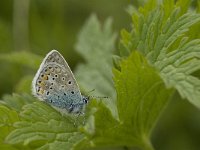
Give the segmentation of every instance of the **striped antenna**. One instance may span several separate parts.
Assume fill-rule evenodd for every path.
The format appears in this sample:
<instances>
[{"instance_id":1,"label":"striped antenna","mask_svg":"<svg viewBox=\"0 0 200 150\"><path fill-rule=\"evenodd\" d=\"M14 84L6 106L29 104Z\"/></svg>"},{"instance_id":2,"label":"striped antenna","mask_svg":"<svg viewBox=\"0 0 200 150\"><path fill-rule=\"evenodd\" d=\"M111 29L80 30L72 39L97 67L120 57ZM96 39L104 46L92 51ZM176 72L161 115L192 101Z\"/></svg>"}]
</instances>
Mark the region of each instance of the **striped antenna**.
<instances>
[{"instance_id":1,"label":"striped antenna","mask_svg":"<svg viewBox=\"0 0 200 150\"><path fill-rule=\"evenodd\" d=\"M88 96L90 98L94 98L103 99L101 98L107 99L109 97L107 96L91 96L89 93L91 93L95 91L95 89L92 90L88 92Z\"/></svg>"},{"instance_id":2,"label":"striped antenna","mask_svg":"<svg viewBox=\"0 0 200 150\"><path fill-rule=\"evenodd\" d=\"M107 99L109 97L107 96L90 96L88 97L95 98L99 98L99 99L103 98Z\"/></svg>"}]
</instances>

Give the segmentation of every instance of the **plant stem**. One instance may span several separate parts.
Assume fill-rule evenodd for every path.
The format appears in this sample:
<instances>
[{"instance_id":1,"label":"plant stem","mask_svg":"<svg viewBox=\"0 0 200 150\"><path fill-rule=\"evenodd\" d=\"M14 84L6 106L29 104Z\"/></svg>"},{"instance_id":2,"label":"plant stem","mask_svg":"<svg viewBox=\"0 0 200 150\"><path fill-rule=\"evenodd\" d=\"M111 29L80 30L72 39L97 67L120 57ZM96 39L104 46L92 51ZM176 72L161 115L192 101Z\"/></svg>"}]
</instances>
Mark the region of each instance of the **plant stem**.
<instances>
[{"instance_id":1,"label":"plant stem","mask_svg":"<svg viewBox=\"0 0 200 150\"><path fill-rule=\"evenodd\" d=\"M147 136L143 136L143 149L146 150L155 150L151 142Z\"/></svg>"},{"instance_id":2,"label":"plant stem","mask_svg":"<svg viewBox=\"0 0 200 150\"><path fill-rule=\"evenodd\" d=\"M29 9L30 1L28 0L14 0L13 3L13 35L14 49L17 50L28 50L29 48L29 14Z\"/></svg>"},{"instance_id":3,"label":"plant stem","mask_svg":"<svg viewBox=\"0 0 200 150\"><path fill-rule=\"evenodd\" d=\"M146 142L145 149L146 150L154 150L154 148L152 144L150 143L152 142L148 142L147 144Z\"/></svg>"}]
</instances>

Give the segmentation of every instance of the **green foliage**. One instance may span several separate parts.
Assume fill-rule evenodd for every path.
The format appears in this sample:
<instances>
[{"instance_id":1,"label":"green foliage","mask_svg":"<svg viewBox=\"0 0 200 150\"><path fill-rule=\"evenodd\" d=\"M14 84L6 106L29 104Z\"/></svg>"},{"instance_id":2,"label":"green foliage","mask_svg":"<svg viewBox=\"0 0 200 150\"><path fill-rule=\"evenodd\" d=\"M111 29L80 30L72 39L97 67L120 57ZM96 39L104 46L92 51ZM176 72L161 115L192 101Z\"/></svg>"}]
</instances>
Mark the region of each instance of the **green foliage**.
<instances>
[{"instance_id":1,"label":"green foliage","mask_svg":"<svg viewBox=\"0 0 200 150\"><path fill-rule=\"evenodd\" d=\"M116 94L114 89L114 85L112 79L112 56L114 48L114 43L116 38L116 34L113 33L111 28L111 24L112 20L108 18L102 28L101 27L100 23L97 18L96 15L91 15L91 16L85 24L82 29L80 33L78 38L78 42L76 45L77 52L82 55L86 62L85 64L81 64L76 68L75 72L76 78L78 81L81 87L83 87L87 89L86 93L91 90L95 89L95 91L90 95L96 96L94 95L101 96L107 96L111 99L107 100L104 100L105 105L112 110L113 115L117 116L116 107L115 108L116 98Z\"/></svg>"},{"instance_id":2,"label":"green foliage","mask_svg":"<svg viewBox=\"0 0 200 150\"><path fill-rule=\"evenodd\" d=\"M5 150L15 150L15 148L13 146L6 143L5 142L4 140L7 135L14 129L13 124L14 123L18 121L19 121L18 114L17 115L16 111L10 109L5 106L1 105L0 106L0 134L1 132L0 137L0 149Z\"/></svg>"},{"instance_id":3,"label":"green foliage","mask_svg":"<svg viewBox=\"0 0 200 150\"><path fill-rule=\"evenodd\" d=\"M13 125L17 128L7 137L6 141L11 144L21 144L24 146L28 146L28 144L31 148L46 149L44 148L53 149L56 147L61 146L60 148L68 147L69 148L74 146L84 137L83 134L74 127L74 120L69 116L63 116L59 113L50 107L45 104L39 103L32 103L32 98L26 95L20 96L14 95L13 99L10 95L4 98L4 103L10 107L20 112L20 121ZM96 73L92 76L99 76L100 81L96 80L97 83L94 82L94 87L92 88L97 88L97 92L108 95L109 93L111 98L115 96L114 87L112 81L111 75L112 63L111 61L112 49L114 49L115 34L112 33L111 28L111 19L107 20L104 26L103 31L100 28L100 24L95 16L93 15L86 24L81 33L79 37L79 44L77 44L77 50L82 50L78 47L89 49L88 53L95 47L93 57L85 57L88 61L88 68L93 69ZM30 55L24 54L28 56L26 60L24 61L20 59L21 54L14 54L10 56L3 57L5 60L21 64L30 67L34 64L30 61L31 53ZM104 58L99 63L98 67L93 65L94 59L90 58L98 58L100 57ZM90 71L84 71L79 74L90 77ZM106 71L111 73L106 73L101 65L102 62L105 66L108 62L108 67ZM106 91L103 87L103 84L108 80L110 80ZM106 53L105 52L99 53L101 49L111 53L105 57L101 57ZM90 40L83 41L86 37L93 35L95 36L89 39ZM77 68L76 72L83 70L83 65ZM115 104L112 103L111 111L116 108ZM98 74L104 75L103 79ZM78 76L77 79L81 78L84 76ZM107 103L111 103L112 102L107 101ZM43 144L46 142L50 144ZM17 99L18 96L21 100ZM95 29L91 31L89 29ZM100 37L98 39L94 37ZM38 66L36 63L34 66ZM102 86L96 86L102 84ZM41 115L41 118L37 117Z\"/></svg>"},{"instance_id":4,"label":"green foliage","mask_svg":"<svg viewBox=\"0 0 200 150\"><path fill-rule=\"evenodd\" d=\"M31 94L31 89L32 91L31 87L30 89L32 81L34 76L32 75L27 75L23 77L22 77L18 83L17 85L16 83L15 89L14 89L16 93L26 93Z\"/></svg>"},{"instance_id":5,"label":"green foliage","mask_svg":"<svg viewBox=\"0 0 200 150\"><path fill-rule=\"evenodd\" d=\"M0 82L3 82L1 83L4 87L3 90L5 90L9 84L9 82L12 82L18 78L20 78L16 81L15 86L12 85L15 92L25 93L24 92L30 93L31 89L30 90L31 81L33 77L33 75L27 75L23 77L24 73L27 74L31 74L29 73L33 70L39 69L38 68L42 59L43 58L39 56L30 52L22 51L18 52L5 53L0 55L0 61L3 62L1 65L3 72L0 76ZM4 84L5 80L5 76L10 78L7 79L7 83ZM26 71L23 71L23 69L24 68L26 68ZM22 71L23 73L23 75L22 76ZM6 62L7 64L4 63Z\"/></svg>"},{"instance_id":6,"label":"green foliage","mask_svg":"<svg viewBox=\"0 0 200 150\"><path fill-rule=\"evenodd\" d=\"M6 141L7 143L12 144L21 143L26 146L30 143L31 143L32 148L36 147L39 149L69 149L73 147L78 141L84 137L81 133L77 132L75 127L72 121L67 118L63 116L58 112L49 106L44 103L38 102L34 102L33 104L29 104L23 107L23 111L21 111L20 115L21 121L14 124L14 125L17 129L12 132L7 136Z\"/></svg>"},{"instance_id":7,"label":"green foliage","mask_svg":"<svg viewBox=\"0 0 200 150\"><path fill-rule=\"evenodd\" d=\"M144 58L137 52L133 52L133 54L126 60L122 61L121 66L121 71L116 70L114 71L115 79L114 77L116 87L118 100L117 99L117 104L120 121L127 126L131 126L133 130L132 132L136 134L136 137L141 137L146 136L148 137L153 125L166 104L172 91L165 89L165 85L154 68L150 67Z\"/></svg>"},{"instance_id":8,"label":"green foliage","mask_svg":"<svg viewBox=\"0 0 200 150\"><path fill-rule=\"evenodd\" d=\"M174 87L179 93L183 98L185 98L195 105L195 106L200 107L200 103L199 99L200 95L200 80L196 77L191 74L200 69L199 65L200 61L199 59L200 39L193 39L189 40L190 38L188 33L190 33L190 28L194 25L200 22L200 14L193 12L185 12L188 5L188 1L186 2L178 1L175 6L174 1L168 4L166 0L166 5L162 5L161 7L156 7L153 5L148 5L145 7L140 9L139 12L133 15L133 27L134 27L130 33L124 30L123 29L122 36L122 44L126 50L130 52L136 49L146 56L150 64L151 64L156 68L168 87ZM121 56L125 56L122 52Z\"/></svg>"},{"instance_id":9,"label":"green foliage","mask_svg":"<svg viewBox=\"0 0 200 150\"><path fill-rule=\"evenodd\" d=\"M4 96L2 101L0 101L1 104L3 104L16 111L19 112L21 111L23 106L27 104L29 104L35 101L35 99L31 96L27 94L21 94L23 95L15 94L11 95L13 96L10 95L6 95Z\"/></svg>"},{"instance_id":10,"label":"green foliage","mask_svg":"<svg viewBox=\"0 0 200 150\"><path fill-rule=\"evenodd\" d=\"M16 94L4 96L0 104L0 132L2 133L0 137L0 148L5 149L77 149L113 147L120 147L131 148L136 147L145 150L153 150L151 139L152 131L169 100L176 91L183 97L199 108L200 104L199 100L200 94L200 82L196 75L200 67L199 56L200 46L199 33L196 33L199 26L200 19L200 15L192 10L188 11L190 4L190 0L183 1L179 0L176 3L172 0L166 0L158 5L156 0L149 0L144 6L137 9L134 7L129 7L128 13L132 13L132 28L130 32L122 29L122 35L120 49L120 56L113 56L115 47L116 35L112 30L112 20L108 18L102 26L95 15L92 15L84 25L78 37L78 41L76 45L76 50L84 58L84 63L78 65L75 71L75 75L81 87L86 92L95 89L95 93L90 94L95 96L108 96L108 99L98 100L92 99L86 109L85 122L83 117L58 112L50 106L43 102L40 102L28 94ZM19 65L34 70L38 67L42 57L26 52L20 52L18 53L4 54L0 56L1 60ZM27 88L30 84L32 76L27 75L20 80L16 87L16 91L20 92L25 91L30 92ZM114 61L114 66L112 63L112 57Z\"/></svg>"},{"instance_id":11,"label":"green foliage","mask_svg":"<svg viewBox=\"0 0 200 150\"><path fill-rule=\"evenodd\" d=\"M95 126L90 125L86 126L85 131L89 136L89 141L85 141L80 145L89 145L86 143L93 143L89 146L120 146L124 146L132 147L137 146L141 148L147 149L151 149L151 145L149 140L150 132L158 117L162 111L166 104L172 91L170 90L166 90L163 82L160 78L157 73L153 68L149 66L144 57L137 52L133 52L131 56L125 60L122 61L121 66L121 71L114 70L115 79L114 77L117 94L117 107L119 115L119 120L118 120L112 116L110 111L101 104L98 106L96 111L94 114L94 118Z\"/></svg>"},{"instance_id":12,"label":"green foliage","mask_svg":"<svg viewBox=\"0 0 200 150\"><path fill-rule=\"evenodd\" d=\"M3 52L10 50L9 51L12 49L12 45L10 44L12 41L12 34L11 30L12 30L11 26L6 22L2 22L4 21L0 19L0 34L1 32L0 37L0 51Z\"/></svg>"},{"instance_id":13,"label":"green foliage","mask_svg":"<svg viewBox=\"0 0 200 150\"><path fill-rule=\"evenodd\" d=\"M37 69L42 59L42 58L37 55L34 54L29 52L23 51L19 52L15 52L7 54L1 54L0 56L0 60L3 60L4 61L13 63L23 65L21 66L26 66L33 69Z\"/></svg>"}]
</instances>

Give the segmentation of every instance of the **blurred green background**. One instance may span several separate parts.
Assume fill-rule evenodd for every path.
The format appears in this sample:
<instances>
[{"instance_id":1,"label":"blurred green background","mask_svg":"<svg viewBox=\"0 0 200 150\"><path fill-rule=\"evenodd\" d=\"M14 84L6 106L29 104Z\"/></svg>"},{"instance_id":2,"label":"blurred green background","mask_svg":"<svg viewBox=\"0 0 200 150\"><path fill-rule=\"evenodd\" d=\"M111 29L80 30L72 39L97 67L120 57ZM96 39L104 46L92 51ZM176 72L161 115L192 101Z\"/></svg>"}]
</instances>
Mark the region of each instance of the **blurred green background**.
<instances>
[{"instance_id":1,"label":"blurred green background","mask_svg":"<svg viewBox=\"0 0 200 150\"><path fill-rule=\"evenodd\" d=\"M44 57L50 50L55 49L59 50L64 56L72 68L74 68L76 64L82 60L80 56L75 51L74 45L75 45L79 31L88 17L93 13L94 13L98 16L99 20L103 22L106 18L111 17L113 18L113 28L117 33L121 28L126 27L130 24L130 18L125 10L130 3L130 0L110 0L109 3L105 0L97 1L99 0L87 0L83 1L77 0L29 0L1 0L0 5L0 55L3 53L25 51L29 51L33 53L38 54ZM9 64L1 60L0 66L2 70L0 76L0 95L7 93L11 93L17 90L16 86L19 82L21 77L28 74L33 74L32 70L26 70L29 68L24 68L20 65L14 64Z\"/></svg>"},{"instance_id":2,"label":"blurred green background","mask_svg":"<svg viewBox=\"0 0 200 150\"><path fill-rule=\"evenodd\" d=\"M113 17L113 27L115 32L119 35L121 28L130 28L131 18L126 11L126 10L130 4L139 5L137 1L125 0L86 0L82 1L78 0L0 0L0 56L3 54L15 52L25 51L34 53L44 57L50 50L55 49L59 50L64 56L72 68L76 67L77 63L84 61L76 52L74 47L77 40L78 34L86 19L93 13L97 14L99 20L102 22L109 17ZM200 149L200 114L199 110L186 101L181 99L177 93L170 102L155 128L152 138L154 147L159 150L196 150ZM25 66L0 59L0 66L1 70L0 75L0 97L6 94L10 94L14 92L20 93L19 84L25 84L29 85L36 71ZM24 92L30 92L30 87L28 91ZM116 42L116 48L118 45Z\"/></svg>"}]
</instances>

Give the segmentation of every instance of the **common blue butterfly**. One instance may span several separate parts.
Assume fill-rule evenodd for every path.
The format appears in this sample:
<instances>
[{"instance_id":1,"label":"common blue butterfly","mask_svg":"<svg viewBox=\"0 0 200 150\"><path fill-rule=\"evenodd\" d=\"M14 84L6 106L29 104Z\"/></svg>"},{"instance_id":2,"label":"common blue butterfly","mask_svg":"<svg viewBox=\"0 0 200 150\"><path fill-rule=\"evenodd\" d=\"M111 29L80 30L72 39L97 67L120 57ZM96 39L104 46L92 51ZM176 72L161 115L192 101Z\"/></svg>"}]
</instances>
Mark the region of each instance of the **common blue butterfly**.
<instances>
[{"instance_id":1,"label":"common blue butterfly","mask_svg":"<svg viewBox=\"0 0 200 150\"><path fill-rule=\"evenodd\" d=\"M70 68L67 63L63 57L58 51L54 50L51 50L46 56L40 66L32 82L32 91L33 95L37 97L39 100L47 102L49 104L55 108L61 110L65 110L69 113L76 113L81 114L85 105L88 102L89 98L82 95L81 94L79 87Z\"/></svg>"}]
</instances>

